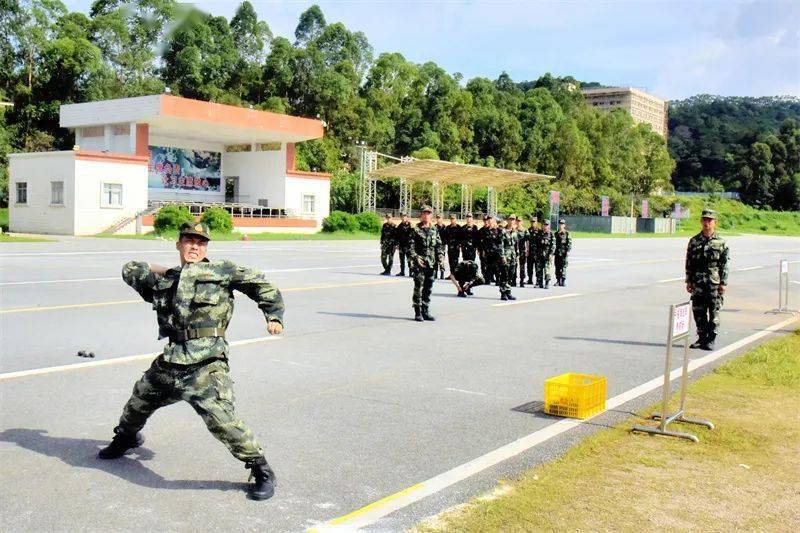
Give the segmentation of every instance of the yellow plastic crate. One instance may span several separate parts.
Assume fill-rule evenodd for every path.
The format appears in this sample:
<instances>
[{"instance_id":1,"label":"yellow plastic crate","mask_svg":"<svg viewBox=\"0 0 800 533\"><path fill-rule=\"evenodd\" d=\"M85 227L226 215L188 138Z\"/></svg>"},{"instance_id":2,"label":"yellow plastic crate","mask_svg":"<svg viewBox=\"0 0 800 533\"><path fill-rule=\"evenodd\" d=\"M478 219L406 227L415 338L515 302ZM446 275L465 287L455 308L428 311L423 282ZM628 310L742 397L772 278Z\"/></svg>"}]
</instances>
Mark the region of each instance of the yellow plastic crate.
<instances>
[{"instance_id":1,"label":"yellow plastic crate","mask_svg":"<svg viewBox=\"0 0 800 533\"><path fill-rule=\"evenodd\" d=\"M606 378L601 376L573 373L568 373L545 380L545 405L544 410L547 414L582 419L588 418L605 410L606 398Z\"/></svg>"}]
</instances>

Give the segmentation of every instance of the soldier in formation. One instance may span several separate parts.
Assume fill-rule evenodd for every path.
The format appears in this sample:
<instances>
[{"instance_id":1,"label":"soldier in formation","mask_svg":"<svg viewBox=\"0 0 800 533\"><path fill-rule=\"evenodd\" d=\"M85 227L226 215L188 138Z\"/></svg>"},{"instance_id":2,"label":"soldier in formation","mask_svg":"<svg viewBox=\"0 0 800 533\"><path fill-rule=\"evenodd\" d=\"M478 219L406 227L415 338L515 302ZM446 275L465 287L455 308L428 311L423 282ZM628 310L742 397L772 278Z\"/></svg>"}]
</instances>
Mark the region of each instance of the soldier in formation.
<instances>
[{"instance_id":1,"label":"soldier in formation","mask_svg":"<svg viewBox=\"0 0 800 533\"><path fill-rule=\"evenodd\" d=\"M516 216L516 228L518 239L517 249L518 261L518 266L519 288L525 288L525 278L528 250L528 233L524 228L522 219Z\"/></svg>"},{"instance_id":2,"label":"soldier in formation","mask_svg":"<svg viewBox=\"0 0 800 533\"><path fill-rule=\"evenodd\" d=\"M475 261L467 260L459 263L451 270L450 279L456 287L458 297L465 297L473 295L471 289L472 287L484 284L484 279L480 274L478 265Z\"/></svg>"},{"instance_id":3,"label":"soldier in formation","mask_svg":"<svg viewBox=\"0 0 800 533\"><path fill-rule=\"evenodd\" d=\"M143 262L131 261L123 266L122 277L144 300L153 304L159 327L159 338L169 339L163 351L134 386L132 395L124 407L110 444L98 452L100 459L117 459L131 449L141 446L144 440L140 432L148 419L157 409L181 401L187 401L201 417L211 433L227 447L234 457L243 462L256 480L249 490L249 498L265 501L275 493L275 475L265 459L263 450L251 431L235 413L233 388L228 366L229 346L224 336L234 308L233 291L238 290L256 302L267 323L267 332L271 335L282 333L284 304L279 290L266 279L260 271L239 266L229 261L210 261L206 258L209 235L207 226L201 223L186 223L181 226L176 246L181 265L169 268Z\"/></svg>"},{"instance_id":4,"label":"soldier in formation","mask_svg":"<svg viewBox=\"0 0 800 533\"><path fill-rule=\"evenodd\" d=\"M564 219L559 219L559 228L554 237L555 241L554 261L555 265L556 285L564 287L566 284L566 275L568 263L568 255L572 247L572 239L566 228L566 223Z\"/></svg>"},{"instance_id":5,"label":"soldier in formation","mask_svg":"<svg viewBox=\"0 0 800 533\"><path fill-rule=\"evenodd\" d=\"M447 249L447 257L450 274L452 274L459 262L460 251L462 243L462 228L458 224L455 215L450 215L450 220L449 225L444 227L442 231L443 243Z\"/></svg>"},{"instance_id":6,"label":"soldier in formation","mask_svg":"<svg viewBox=\"0 0 800 533\"><path fill-rule=\"evenodd\" d=\"M412 228L411 224L409 220L408 214L404 212L405 213L401 213L401 222L397 225L395 235L395 241L398 251L400 267L400 271L396 276L405 276L406 265L408 262L410 274L411 263L407 253L407 244Z\"/></svg>"},{"instance_id":7,"label":"soldier in formation","mask_svg":"<svg viewBox=\"0 0 800 533\"><path fill-rule=\"evenodd\" d=\"M435 222L434 226L439 234L444 246L444 239L443 230L445 229L445 225L443 224L442 215L437 213L435 216ZM445 268L444 264L444 260L437 262L436 268L440 279L444 279Z\"/></svg>"},{"instance_id":8,"label":"soldier in formation","mask_svg":"<svg viewBox=\"0 0 800 533\"><path fill-rule=\"evenodd\" d=\"M430 221L432 209L428 206L423 206L420 215L420 222L411 230L407 243L407 251L411 266L410 273L414 281L414 286L412 302L415 313L415 320L421 323L423 320L432 321L436 319L429 313L430 299L433 283L436 278L438 265L444 261L444 254L441 239L438 231Z\"/></svg>"},{"instance_id":9,"label":"soldier in formation","mask_svg":"<svg viewBox=\"0 0 800 533\"><path fill-rule=\"evenodd\" d=\"M501 295L501 300L515 300L516 298L512 296L507 277L509 258L511 255L510 241L504 229L499 226L500 221L499 217L494 217L489 219L489 226L486 233L485 246L485 252L490 271L494 276Z\"/></svg>"},{"instance_id":10,"label":"soldier in formation","mask_svg":"<svg viewBox=\"0 0 800 533\"><path fill-rule=\"evenodd\" d=\"M713 350L720 322L720 312L727 286L729 269L729 250L727 244L715 231L717 215L715 211L707 209L701 213L702 231L689 240L686 254L685 271L686 290L691 294L692 307L698 335L698 340L691 347L706 350Z\"/></svg>"},{"instance_id":11,"label":"soldier in formation","mask_svg":"<svg viewBox=\"0 0 800 533\"><path fill-rule=\"evenodd\" d=\"M468 261L475 261L479 238L478 232L478 228L474 221L473 215L469 213L466 218L466 223L462 227L460 232L461 240L461 249L463 260Z\"/></svg>"},{"instance_id":12,"label":"soldier in formation","mask_svg":"<svg viewBox=\"0 0 800 533\"><path fill-rule=\"evenodd\" d=\"M536 232L535 239L535 250L536 256L535 260L536 278L536 287L540 288L549 289L549 283L551 278L550 265L555 246L555 242L552 233L549 220L545 220L541 229Z\"/></svg>"},{"instance_id":13,"label":"soldier in formation","mask_svg":"<svg viewBox=\"0 0 800 533\"><path fill-rule=\"evenodd\" d=\"M387 276L390 275L392 270L394 253L397 246L396 237L396 224L393 222L391 214L386 214L384 222L381 229L380 239L381 257L381 262L384 270L380 273Z\"/></svg>"},{"instance_id":14,"label":"soldier in formation","mask_svg":"<svg viewBox=\"0 0 800 533\"><path fill-rule=\"evenodd\" d=\"M526 262L527 278L527 283L533 285L534 283L533 278L535 269L536 253L536 236L539 230L537 222L537 218L534 214L531 218L531 222L530 226L526 232L527 252Z\"/></svg>"},{"instance_id":15,"label":"soldier in formation","mask_svg":"<svg viewBox=\"0 0 800 533\"><path fill-rule=\"evenodd\" d=\"M489 245L488 240L488 234L494 221L488 214L484 215L483 224L477 233L478 237L477 241L480 258L480 263L482 275L487 283L492 283L494 280L491 264L492 262L489 257L488 252Z\"/></svg>"},{"instance_id":16,"label":"soldier in formation","mask_svg":"<svg viewBox=\"0 0 800 533\"><path fill-rule=\"evenodd\" d=\"M506 283L510 286L517 287L516 274L516 269L518 261L518 251L519 237L517 232L516 219L516 215L512 214L505 220L504 235L504 246L506 250L505 256L507 260L506 266Z\"/></svg>"}]
</instances>

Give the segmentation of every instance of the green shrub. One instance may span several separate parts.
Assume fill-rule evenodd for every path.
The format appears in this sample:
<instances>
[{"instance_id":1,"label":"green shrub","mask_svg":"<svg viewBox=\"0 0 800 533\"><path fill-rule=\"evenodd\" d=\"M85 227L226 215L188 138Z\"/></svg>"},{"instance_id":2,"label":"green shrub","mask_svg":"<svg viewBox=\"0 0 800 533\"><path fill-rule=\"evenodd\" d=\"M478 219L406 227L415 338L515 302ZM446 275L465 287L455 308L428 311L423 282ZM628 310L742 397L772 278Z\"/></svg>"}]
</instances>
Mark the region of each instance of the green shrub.
<instances>
[{"instance_id":1,"label":"green shrub","mask_svg":"<svg viewBox=\"0 0 800 533\"><path fill-rule=\"evenodd\" d=\"M228 211L220 207L213 207L204 211L202 216L201 221L207 224L210 230L228 234L232 232L233 228L233 217Z\"/></svg>"},{"instance_id":2,"label":"green shrub","mask_svg":"<svg viewBox=\"0 0 800 533\"><path fill-rule=\"evenodd\" d=\"M156 213L154 221L154 229L156 233L163 233L169 231L177 231L183 222L194 222L195 218L186 206L174 205L166 205Z\"/></svg>"},{"instance_id":3,"label":"green shrub","mask_svg":"<svg viewBox=\"0 0 800 533\"><path fill-rule=\"evenodd\" d=\"M372 233L380 233L381 229L381 220L378 214L370 211L356 214L355 218L361 231Z\"/></svg>"},{"instance_id":4,"label":"green shrub","mask_svg":"<svg viewBox=\"0 0 800 533\"><path fill-rule=\"evenodd\" d=\"M761 225L760 226L760 230L765 232L769 230L769 228L767 224L763 224Z\"/></svg>"},{"instance_id":5,"label":"green shrub","mask_svg":"<svg viewBox=\"0 0 800 533\"><path fill-rule=\"evenodd\" d=\"M358 231L359 227L359 223L354 215L340 211L332 211L329 216L324 219L322 225L322 231L326 232L343 231L352 233Z\"/></svg>"}]
</instances>

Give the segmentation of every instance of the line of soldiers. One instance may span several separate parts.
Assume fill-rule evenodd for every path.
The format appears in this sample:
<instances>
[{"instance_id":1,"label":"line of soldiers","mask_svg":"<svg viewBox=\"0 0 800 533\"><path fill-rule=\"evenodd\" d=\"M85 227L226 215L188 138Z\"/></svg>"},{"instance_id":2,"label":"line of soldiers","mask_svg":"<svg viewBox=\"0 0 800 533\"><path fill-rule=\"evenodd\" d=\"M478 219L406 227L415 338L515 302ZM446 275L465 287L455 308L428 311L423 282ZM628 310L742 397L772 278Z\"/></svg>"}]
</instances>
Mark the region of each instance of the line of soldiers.
<instances>
[{"instance_id":1,"label":"line of soldiers","mask_svg":"<svg viewBox=\"0 0 800 533\"><path fill-rule=\"evenodd\" d=\"M430 288L426 289L428 277L444 279L444 258L446 253L451 279L459 290L459 296L470 295L469 288L479 284L494 282L499 288L502 300L516 300L511 294L511 287L524 287L527 273L527 283L548 290L551 279L551 258L555 263L556 285L566 286L566 274L572 241L563 219L559 221L559 230L553 234L548 220L539 225L537 217L532 217L530 228L525 229L520 218L512 214L503 222L501 218L486 216L482 227L477 226L472 215L468 213L466 223L462 226L458 224L455 216L451 216L449 225L443 225L441 215L436 215L435 222L430 220L432 212L430 206L424 206L420 215L421 222L415 227L411 225L407 214L403 212L401 222L395 225L391 215L387 214L381 232L381 259L383 267L382 275L391 275L395 250L399 253L400 271L396 276L404 276L407 263L409 267L409 274L416 280L421 268L416 259L423 256L426 262L425 269L430 269L430 275L425 275L418 290L415 286L414 306L422 320L433 320L428 311ZM464 274L477 270L476 258L480 258L480 281L476 278L466 279ZM431 232L436 232L437 240L429 236ZM420 238L420 229L424 230L424 238ZM461 263L470 263L459 270ZM536 276L535 285L533 280L534 272Z\"/></svg>"}]
</instances>

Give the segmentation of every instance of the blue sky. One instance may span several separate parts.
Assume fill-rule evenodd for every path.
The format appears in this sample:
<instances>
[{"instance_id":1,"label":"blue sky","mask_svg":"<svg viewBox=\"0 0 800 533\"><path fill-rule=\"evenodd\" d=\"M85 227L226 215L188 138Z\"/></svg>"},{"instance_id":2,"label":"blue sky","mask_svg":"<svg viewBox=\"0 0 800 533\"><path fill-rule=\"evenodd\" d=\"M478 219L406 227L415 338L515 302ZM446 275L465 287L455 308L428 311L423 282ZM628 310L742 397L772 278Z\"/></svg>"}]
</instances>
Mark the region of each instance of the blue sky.
<instances>
[{"instance_id":1,"label":"blue sky","mask_svg":"<svg viewBox=\"0 0 800 533\"><path fill-rule=\"evenodd\" d=\"M515 81L534 79L545 72L613 85L637 86L666 99L678 99L701 93L748 96L788 94L800 97L800 1L731 0L682 2L640 1L463 1L367 1L352 0L346 1L318 1L328 22L343 22L349 29L364 31L377 54L384 52L399 52L414 62L434 61L451 73L460 71L466 79L481 75L493 79L505 70ZM266 20L275 34L292 38L299 14L315 2L251 0L261 19ZM236 1L195 1L198 8L230 18L240 2ZM68 8L87 12L92 0L66 0Z\"/></svg>"}]
</instances>

